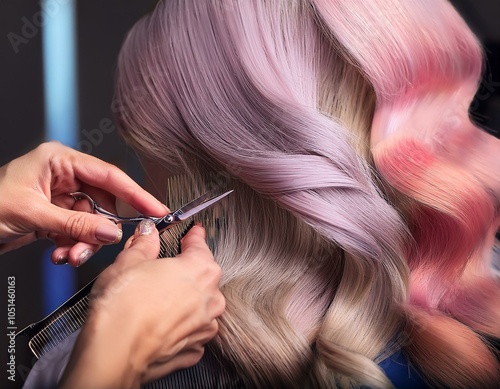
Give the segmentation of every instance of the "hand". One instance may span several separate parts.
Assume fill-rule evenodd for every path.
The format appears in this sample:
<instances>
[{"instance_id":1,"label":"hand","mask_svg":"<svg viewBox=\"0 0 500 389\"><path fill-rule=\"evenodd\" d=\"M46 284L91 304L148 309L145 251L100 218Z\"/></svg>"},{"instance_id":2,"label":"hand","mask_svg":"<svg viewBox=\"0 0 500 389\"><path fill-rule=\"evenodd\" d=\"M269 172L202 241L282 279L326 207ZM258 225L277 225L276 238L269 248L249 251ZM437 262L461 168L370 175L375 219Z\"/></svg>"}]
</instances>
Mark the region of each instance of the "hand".
<instances>
[{"instance_id":1,"label":"hand","mask_svg":"<svg viewBox=\"0 0 500 389\"><path fill-rule=\"evenodd\" d=\"M123 172L116 167L91 156L79 152L55 142L49 142L41 145L34 150L0 168L0 254L27 244L36 239L47 238L52 239L57 246L52 255L52 262L57 263L69 263L75 266L81 265L104 244L116 243L121 240L122 233L120 227L101 216L88 213L90 206L87 201L75 201L68 193L78 191L87 193L106 209L115 213L115 202L118 197L142 213L149 216L162 216L168 213L168 209L144 190Z\"/></svg>"},{"instance_id":2,"label":"hand","mask_svg":"<svg viewBox=\"0 0 500 389\"><path fill-rule=\"evenodd\" d=\"M174 258L154 260L159 254L158 232L152 223L142 222L114 263L100 275L91 292L89 316L79 336L59 388L134 388L145 382L159 378L176 370L194 365L202 358L204 345L216 335L218 328L216 318L222 314L225 306L224 298L218 288L221 272L205 242L205 230L197 225L183 238L181 245L182 253Z\"/></svg>"}]
</instances>

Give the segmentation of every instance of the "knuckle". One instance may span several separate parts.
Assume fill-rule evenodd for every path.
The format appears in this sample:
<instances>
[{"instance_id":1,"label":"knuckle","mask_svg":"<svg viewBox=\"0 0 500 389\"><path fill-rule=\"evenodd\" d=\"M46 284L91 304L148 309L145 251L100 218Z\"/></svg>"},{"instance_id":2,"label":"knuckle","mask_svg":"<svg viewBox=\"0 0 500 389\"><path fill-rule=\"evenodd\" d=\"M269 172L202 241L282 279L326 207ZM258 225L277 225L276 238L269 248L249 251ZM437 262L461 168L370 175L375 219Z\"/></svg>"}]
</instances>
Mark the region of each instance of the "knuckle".
<instances>
[{"instance_id":1,"label":"knuckle","mask_svg":"<svg viewBox=\"0 0 500 389\"><path fill-rule=\"evenodd\" d=\"M226 301L222 293L221 292L217 292L210 302L210 309L211 317L215 319L216 318L221 316L224 312L226 308Z\"/></svg>"},{"instance_id":2,"label":"knuckle","mask_svg":"<svg viewBox=\"0 0 500 389\"><path fill-rule=\"evenodd\" d=\"M202 359L204 352L204 347L198 347L191 355L191 357L189 361L188 362L188 366L193 366L197 364Z\"/></svg>"},{"instance_id":3,"label":"knuckle","mask_svg":"<svg viewBox=\"0 0 500 389\"><path fill-rule=\"evenodd\" d=\"M52 141L48 141L40 144L35 150L39 152L44 155L55 150L59 149L62 145L60 142L53 140Z\"/></svg>"},{"instance_id":4,"label":"knuckle","mask_svg":"<svg viewBox=\"0 0 500 389\"><path fill-rule=\"evenodd\" d=\"M179 368L183 369L191 367L197 364L201 359L203 355L203 351L200 356L199 354L194 352L196 351L191 351L188 355L184 356L182 360L180 360L179 367Z\"/></svg>"},{"instance_id":5,"label":"knuckle","mask_svg":"<svg viewBox=\"0 0 500 389\"><path fill-rule=\"evenodd\" d=\"M211 324L209 334L210 339L214 337L218 332L219 328L219 324L217 320L214 319Z\"/></svg>"},{"instance_id":6,"label":"knuckle","mask_svg":"<svg viewBox=\"0 0 500 389\"><path fill-rule=\"evenodd\" d=\"M220 266L214 261L210 265L209 271L211 275L212 279L215 284L219 284L220 281L222 277L222 270Z\"/></svg>"},{"instance_id":7,"label":"knuckle","mask_svg":"<svg viewBox=\"0 0 500 389\"><path fill-rule=\"evenodd\" d=\"M64 231L68 234L68 236L79 242L81 237L87 235L91 232L91 228L84 213L75 213L68 218L66 222L64 227Z\"/></svg>"},{"instance_id":8,"label":"knuckle","mask_svg":"<svg viewBox=\"0 0 500 389\"><path fill-rule=\"evenodd\" d=\"M214 267L214 273L219 279L222 275L222 269L220 265L214 261L213 265Z\"/></svg>"},{"instance_id":9,"label":"knuckle","mask_svg":"<svg viewBox=\"0 0 500 389\"><path fill-rule=\"evenodd\" d=\"M226 303L225 299L223 295L219 290L217 292L206 298L205 304L206 308L206 315L205 317L206 321L204 324L209 327L215 319L221 316L224 312L226 307Z\"/></svg>"},{"instance_id":10,"label":"knuckle","mask_svg":"<svg viewBox=\"0 0 500 389\"><path fill-rule=\"evenodd\" d=\"M219 293L219 297L218 302L217 311L216 315L217 317L223 314L226 308L226 300L224 296L220 291Z\"/></svg>"},{"instance_id":11,"label":"knuckle","mask_svg":"<svg viewBox=\"0 0 500 389\"><path fill-rule=\"evenodd\" d=\"M136 242L138 243L134 243L134 246L130 248L121 254L119 255L122 255L122 261L124 257L127 260L132 260L130 259L139 260L154 259L154 256L148 255L147 251L148 248L146 243L140 242Z\"/></svg>"},{"instance_id":12,"label":"knuckle","mask_svg":"<svg viewBox=\"0 0 500 389\"><path fill-rule=\"evenodd\" d=\"M60 240L61 240L59 234L52 232L41 231L37 231L36 234L37 239L48 239L56 243L57 245Z\"/></svg>"},{"instance_id":13,"label":"knuckle","mask_svg":"<svg viewBox=\"0 0 500 389\"><path fill-rule=\"evenodd\" d=\"M205 307L199 314L197 329L198 328L200 329L207 328L210 326L213 319L214 318L211 311L209 302L205 301L204 303Z\"/></svg>"},{"instance_id":14,"label":"knuckle","mask_svg":"<svg viewBox=\"0 0 500 389\"><path fill-rule=\"evenodd\" d=\"M222 271L219 265L214 262L201 264L198 267L197 279L204 285L205 290L213 291L215 286L219 285L222 275Z\"/></svg>"}]
</instances>

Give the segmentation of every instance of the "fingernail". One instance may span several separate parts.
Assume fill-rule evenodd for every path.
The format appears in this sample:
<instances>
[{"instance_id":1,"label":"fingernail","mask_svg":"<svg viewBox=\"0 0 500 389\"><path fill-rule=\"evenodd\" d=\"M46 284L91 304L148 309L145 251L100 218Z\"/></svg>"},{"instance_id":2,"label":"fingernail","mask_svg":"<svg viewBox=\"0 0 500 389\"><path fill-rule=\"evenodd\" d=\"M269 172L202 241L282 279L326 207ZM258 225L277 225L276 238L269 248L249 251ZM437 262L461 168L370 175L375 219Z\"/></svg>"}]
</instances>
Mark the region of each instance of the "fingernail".
<instances>
[{"instance_id":1,"label":"fingernail","mask_svg":"<svg viewBox=\"0 0 500 389\"><path fill-rule=\"evenodd\" d=\"M117 243L122 239L123 233L121 229L116 226L108 224L102 224L97 227L96 232L96 238L101 241L105 243Z\"/></svg>"},{"instance_id":2,"label":"fingernail","mask_svg":"<svg viewBox=\"0 0 500 389\"><path fill-rule=\"evenodd\" d=\"M90 249L85 249L78 257L78 262L77 267L79 267L85 263L94 255L94 251L93 251Z\"/></svg>"},{"instance_id":3,"label":"fingernail","mask_svg":"<svg viewBox=\"0 0 500 389\"><path fill-rule=\"evenodd\" d=\"M60 265L67 264L68 260L68 256L63 254L57 257L54 263L56 265Z\"/></svg>"},{"instance_id":4,"label":"fingernail","mask_svg":"<svg viewBox=\"0 0 500 389\"><path fill-rule=\"evenodd\" d=\"M149 235L153 232L156 227L153 221L149 219L145 219L139 224L135 232L135 236L138 236Z\"/></svg>"}]
</instances>

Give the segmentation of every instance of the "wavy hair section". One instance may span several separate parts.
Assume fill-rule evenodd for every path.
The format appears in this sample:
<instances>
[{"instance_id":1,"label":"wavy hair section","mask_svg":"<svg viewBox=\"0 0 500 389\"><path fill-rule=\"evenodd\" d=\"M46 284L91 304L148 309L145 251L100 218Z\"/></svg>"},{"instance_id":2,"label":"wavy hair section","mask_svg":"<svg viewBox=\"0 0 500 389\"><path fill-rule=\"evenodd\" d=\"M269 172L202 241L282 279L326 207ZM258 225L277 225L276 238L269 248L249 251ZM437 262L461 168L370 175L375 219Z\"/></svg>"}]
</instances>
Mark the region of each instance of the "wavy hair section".
<instances>
[{"instance_id":1,"label":"wavy hair section","mask_svg":"<svg viewBox=\"0 0 500 389\"><path fill-rule=\"evenodd\" d=\"M441 187L432 174L445 175L452 186L460 175L440 159L421 137L390 137L403 127L395 118L409 124L415 117L405 116L413 106L416 117L425 114L424 104L437 96L448 102L447 94L435 94L436 85L448 92L461 83L464 95L475 89L463 80L476 80L480 71L479 48L461 20L445 2L433 1L267 1L172 0L160 2L154 11L139 21L128 36L120 55L116 85L119 124L126 139L168 170L183 170L195 178L224 176L236 191L228 200L226 223L214 253L224 272L221 288L227 300L227 310L220 320L220 331L212 346L235 365L250 387L312 388L369 386L380 389L392 386L377 363L402 346L434 386L480 389L498 381L498 364L486 345L469 327L444 314L453 304L446 301L466 279L470 263L451 254L475 253L475 234L486 232L492 198L477 183L486 180L483 174L457 194L457 202L448 201L446 186L437 205L429 190ZM404 210L416 242L411 245L404 222L385 199L395 197L409 204ZM456 213L478 197L466 228ZM407 301L409 277L406 256L412 271L412 304ZM452 238L451 225L461 237L447 247L441 240ZM375 163L384 178L370 168L372 142ZM374 179L389 181L382 196ZM423 169L418 160L427 157L432 164ZM439 274L450 275L442 286ZM400 170L402 166L413 174L407 176ZM409 184L419 187L414 191L406 189ZM442 34L450 39L434 39Z\"/></svg>"},{"instance_id":2,"label":"wavy hair section","mask_svg":"<svg viewBox=\"0 0 500 389\"><path fill-rule=\"evenodd\" d=\"M129 36L122 51L117 82L117 96L122 105L119 120L125 136L134 144L166 165L188 167L195 176L202 171L226 171L236 188L227 220L227 233L217 246L216 255L225 275L221 285L227 300L227 310L221 319L220 333L215 342L221 353L235 364L252 387L335 387L336 380L346 386L356 383L379 387L391 387L390 383L376 362L389 352L388 344L397 343L398 334L405 324L400 306L406 299L407 269L403 256L405 229L397 214L383 199L372 181L370 167L354 152L352 132L342 123L362 121L347 106L342 118L328 117L318 110L319 69L327 60L338 59L330 46L323 48L321 34L307 3L284 1L265 2L169 1L160 3L154 12L139 22Z\"/></svg>"},{"instance_id":3,"label":"wavy hair section","mask_svg":"<svg viewBox=\"0 0 500 389\"><path fill-rule=\"evenodd\" d=\"M438 382L455 387L481 387L498 383L498 364L489 351L487 343L472 330L496 337L500 337L500 291L498 279L494 279L491 270L491 254L495 234L499 227L500 180L491 173L491 167L500 166L500 141L474 127L468 118L467 111L478 85L482 64L482 53L476 40L463 21L447 1L379 1L365 2L316 0L315 5L321 21L339 43L345 58L356 63L373 86L378 101L370 134L375 165L385 178L398 192L416 244L409 256L411 275L411 298L410 315L434 331L418 331L414 334L420 343L413 342L408 349L420 366ZM421 352L423 344L431 345L436 355L454 352L466 360L468 367L457 361L453 363L458 369L451 369ZM438 342L427 343L439 331L443 335ZM467 380L467 376L481 376L483 381ZM454 347L459 341L468 346L460 350ZM465 324L461 325L445 316L449 315ZM423 308L429 315L419 312L416 307Z\"/></svg>"}]
</instances>

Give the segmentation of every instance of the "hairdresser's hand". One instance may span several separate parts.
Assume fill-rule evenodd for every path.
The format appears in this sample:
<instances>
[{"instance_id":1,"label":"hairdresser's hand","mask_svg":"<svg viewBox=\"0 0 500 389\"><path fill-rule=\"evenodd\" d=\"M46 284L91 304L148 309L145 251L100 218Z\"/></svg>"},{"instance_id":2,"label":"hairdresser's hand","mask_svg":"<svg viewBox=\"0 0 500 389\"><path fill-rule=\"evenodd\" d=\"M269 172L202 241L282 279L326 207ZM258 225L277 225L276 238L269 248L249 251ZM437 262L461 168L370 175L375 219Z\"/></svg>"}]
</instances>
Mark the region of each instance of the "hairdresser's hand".
<instances>
[{"instance_id":1,"label":"hairdresser's hand","mask_svg":"<svg viewBox=\"0 0 500 389\"><path fill-rule=\"evenodd\" d=\"M221 272L205 242L205 230L198 226L193 227L182 241L182 254L174 258L155 260L159 252L159 237L154 225L143 222L137 229L134 237L126 243L124 251L118 256L114 264L101 274L92 289L89 316L79 336L59 388L88 389L138 388L140 383L156 379L176 370L194 365L201 359L205 344L214 337L218 329L216 318L222 314L225 306L224 298L218 288Z\"/></svg>"},{"instance_id":2,"label":"hairdresser's hand","mask_svg":"<svg viewBox=\"0 0 500 389\"><path fill-rule=\"evenodd\" d=\"M116 167L91 156L79 152L55 142L49 142L41 145L34 150L0 168L0 254L27 244L36 239L47 238L52 239L58 247L51 256L54 263L67 263L77 266L84 262L104 244L117 243L122 235L120 227L101 216L88 213L90 206L86 200L75 201L68 193L78 191L87 193L102 206L110 211L115 212L115 199L119 198L129 204L141 213L152 216L161 216L167 213L168 209L152 196L146 192L128 176Z\"/></svg>"}]
</instances>

